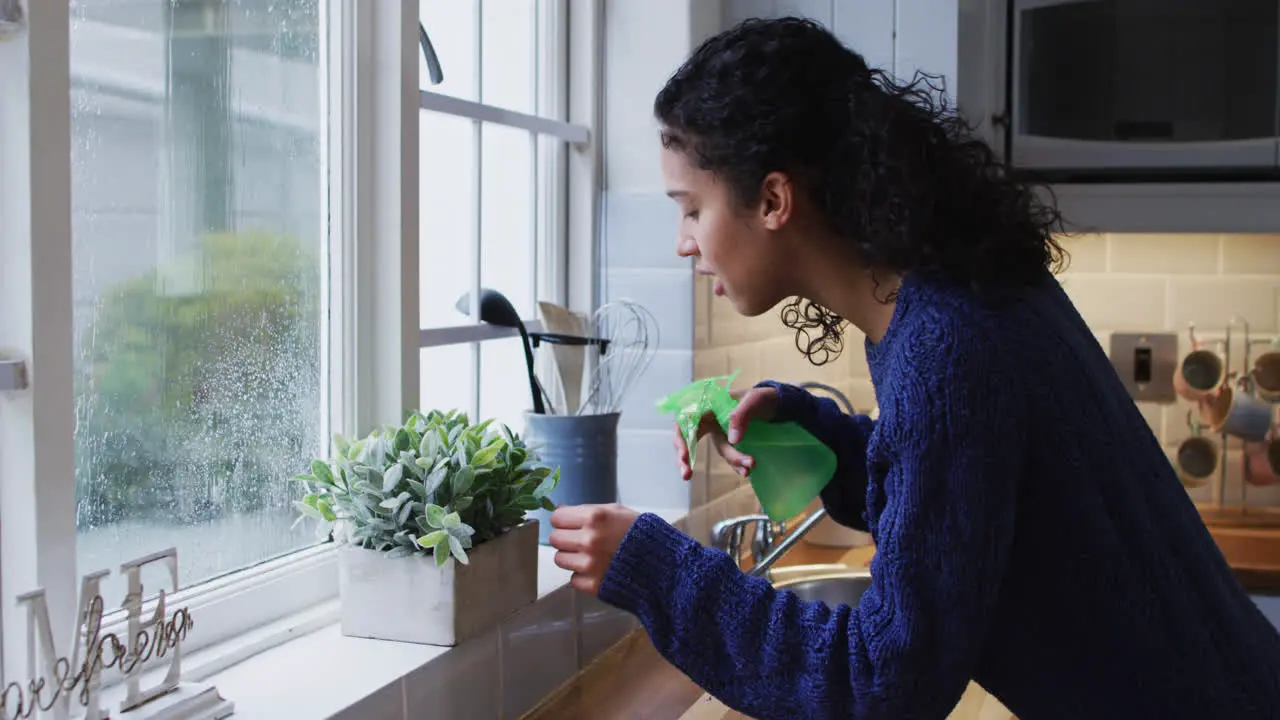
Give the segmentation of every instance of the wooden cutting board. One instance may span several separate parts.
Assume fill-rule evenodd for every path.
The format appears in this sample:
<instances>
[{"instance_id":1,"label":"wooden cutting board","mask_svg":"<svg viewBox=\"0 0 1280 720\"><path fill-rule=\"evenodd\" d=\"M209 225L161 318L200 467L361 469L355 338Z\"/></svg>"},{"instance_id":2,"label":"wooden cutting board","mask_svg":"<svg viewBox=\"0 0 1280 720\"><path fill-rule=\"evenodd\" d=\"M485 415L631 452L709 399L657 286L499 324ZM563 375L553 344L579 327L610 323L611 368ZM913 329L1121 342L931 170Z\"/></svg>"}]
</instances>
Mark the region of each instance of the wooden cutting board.
<instances>
[{"instance_id":1,"label":"wooden cutting board","mask_svg":"<svg viewBox=\"0 0 1280 720\"><path fill-rule=\"evenodd\" d=\"M948 717L948 720L1017 720L1015 716L996 699L976 684L971 683L956 707ZM709 695L704 695L681 716L679 720L753 720L747 716L730 709Z\"/></svg>"}]
</instances>

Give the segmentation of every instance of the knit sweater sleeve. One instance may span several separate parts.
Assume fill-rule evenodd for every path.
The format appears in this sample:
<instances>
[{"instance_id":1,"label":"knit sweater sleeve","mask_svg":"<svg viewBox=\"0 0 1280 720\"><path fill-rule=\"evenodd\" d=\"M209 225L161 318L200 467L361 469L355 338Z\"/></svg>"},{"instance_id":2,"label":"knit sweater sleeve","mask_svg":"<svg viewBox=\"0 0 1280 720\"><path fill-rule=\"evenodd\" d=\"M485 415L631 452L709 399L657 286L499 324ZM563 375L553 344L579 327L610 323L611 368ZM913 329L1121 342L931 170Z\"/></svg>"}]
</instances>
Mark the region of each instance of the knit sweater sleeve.
<instances>
[{"instance_id":1,"label":"knit sweater sleeve","mask_svg":"<svg viewBox=\"0 0 1280 720\"><path fill-rule=\"evenodd\" d=\"M904 384L892 415L882 415L880 437L894 444L882 479L886 500L877 518L877 553L870 569L875 580L856 607L802 601L794 594L742 573L724 553L705 548L653 515L642 515L629 531L606 573L599 597L637 616L661 654L703 688L733 708L756 719L944 717L958 701L975 670L1000 589L1009 552L1017 481L1023 467L1023 429L1027 424L1014 391L991 370L958 358L940 357L897 374Z\"/></svg>"},{"instance_id":2,"label":"knit sweater sleeve","mask_svg":"<svg viewBox=\"0 0 1280 720\"><path fill-rule=\"evenodd\" d=\"M876 422L862 414L848 415L830 398L817 397L800 387L774 381L763 381L757 387L775 387L779 394L778 420L795 422L833 450L838 461L834 476L821 492L821 498L830 517L841 525L864 531L869 531L865 517L867 480L866 457L867 443Z\"/></svg>"}]
</instances>

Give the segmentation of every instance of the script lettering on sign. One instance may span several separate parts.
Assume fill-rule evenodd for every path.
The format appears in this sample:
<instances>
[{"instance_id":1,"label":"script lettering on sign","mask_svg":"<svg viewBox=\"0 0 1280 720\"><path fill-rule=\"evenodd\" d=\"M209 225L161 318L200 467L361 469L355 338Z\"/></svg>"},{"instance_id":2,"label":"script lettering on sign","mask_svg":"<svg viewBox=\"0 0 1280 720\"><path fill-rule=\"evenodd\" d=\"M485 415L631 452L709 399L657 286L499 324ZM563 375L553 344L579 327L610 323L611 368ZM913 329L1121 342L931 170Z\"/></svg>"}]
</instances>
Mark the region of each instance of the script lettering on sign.
<instances>
[{"instance_id":1,"label":"script lettering on sign","mask_svg":"<svg viewBox=\"0 0 1280 720\"><path fill-rule=\"evenodd\" d=\"M178 589L177 550L172 548L121 564L121 572L127 580L127 594L122 606L125 616L125 638L103 630L104 602L99 589L106 570L83 576L77 606L76 626L67 653L59 654L55 645L44 591L40 588L17 597L27 614L28 667L41 675L25 683L9 682L0 696L0 720L18 720L35 716L66 720L73 717L72 697L84 713L73 716L85 720L168 718L174 720L219 720L233 714L235 706L221 698L215 687L194 685L181 682L181 644L193 626L190 610L181 608L168 615L168 595ZM160 589L153 611L143 619L144 597L141 570L151 564L163 564L169 577L170 590ZM102 708L102 672L113 667L120 673L126 691L117 714ZM153 669L151 660L169 659L164 675L154 686L142 688L142 672Z\"/></svg>"}]
</instances>

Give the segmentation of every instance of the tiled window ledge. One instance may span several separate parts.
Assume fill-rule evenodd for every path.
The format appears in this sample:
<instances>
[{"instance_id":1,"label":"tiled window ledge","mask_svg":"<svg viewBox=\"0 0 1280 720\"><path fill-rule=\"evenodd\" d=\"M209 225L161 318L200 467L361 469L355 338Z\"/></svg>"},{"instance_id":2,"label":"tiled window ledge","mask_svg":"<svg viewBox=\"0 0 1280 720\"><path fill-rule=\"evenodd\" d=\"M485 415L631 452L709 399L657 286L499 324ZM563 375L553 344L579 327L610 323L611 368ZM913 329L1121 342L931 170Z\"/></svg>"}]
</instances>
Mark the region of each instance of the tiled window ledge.
<instances>
[{"instance_id":1,"label":"tiled window ledge","mask_svg":"<svg viewBox=\"0 0 1280 720\"><path fill-rule=\"evenodd\" d=\"M238 662L212 673L199 671L202 658L194 655L188 663L196 676L207 675L224 697L235 703L237 720L318 719L404 720L437 716L480 719L520 717L637 626L633 617L568 587L570 573L555 566L553 548L539 546L539 599L484 635L452 648L344 637L337 622L337 600L315 609L300 627L300 636L254 654L252 638L242 639ZM674 523L682 519L685 511L653 511Z\"/></svg>"}]
</instances>

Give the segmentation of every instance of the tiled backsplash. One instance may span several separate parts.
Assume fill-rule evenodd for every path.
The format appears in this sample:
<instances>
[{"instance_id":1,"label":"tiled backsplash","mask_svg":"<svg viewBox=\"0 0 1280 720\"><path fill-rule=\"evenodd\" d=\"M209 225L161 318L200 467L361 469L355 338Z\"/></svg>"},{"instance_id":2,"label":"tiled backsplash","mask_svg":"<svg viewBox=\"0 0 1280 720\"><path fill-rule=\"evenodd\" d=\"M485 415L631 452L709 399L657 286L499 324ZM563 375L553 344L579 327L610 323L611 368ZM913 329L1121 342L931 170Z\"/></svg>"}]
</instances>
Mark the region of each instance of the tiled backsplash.
<instances>
[{"instance_id":1,"label":"tiled backsplash","mask_svg":"<svg viewBox=\"0 0 1280 720\"><path fill-rule=\"evenodd\" d=\"M1222 327L1234 317L1246 319L1256 337L1280 332L1280 235L1100 234L1063 237L1063 242L1073 260L1060 280L1106 350L1112 331L1180 331L1182 352L1188 350L1187 325L1194 320L1202 340L1222 337ZM740 318L725 300L714 297L707 280L694 279L694 376L699 377L741 370L740 385L768 378L794 382L817 379L845 391L860 412L873 408L875 401L862 348L862 338L856 331L847 334L844 354L829 366L811 367L795 348L794 333L782 325L775 311L756 318ZM744 485L711 451L699 455L707 459L691 484L691 508L709 505ZM1169 453L1188 434L1186 419L1189 403L1171 405L1140 404L1140 408ZM1228 455L1228 501L1239 497L1241 467L1238 443ZM1264 489L1250 488L1250 504L1280 504L1280 486ZM1210 500L1210 487L1195 490L1191 496L1198 501ZM1234 342L1234 358L1241 358L1242 343Z\"/></svg>"},{"instance_id":2,"label":"tiled backsplash","mask_svg":"<svg viewBox=\"0 0 1280 720\"><path fill-rule=\"evenodd\" d=\"M630 389L623 405L619 431L618 481L622 504L647 508L688 508L687 490L676 469L672 445L672 421L657 412L654 404L664 395L692 381L693 336L692 295L694 288L691 262L675 254L677 207L661 192L610 192L604 197L605 227L603 294L605 302L625 298L639 302L652 312L659 326L658 349L649 368Z\"/></svg>"},{"instance_id":3,"label":"tiled backsplash","mask_svg":"<svg viewBox=\"0 0 1280 720\"><path fill-rule=\"evenodd\" d=\"M839 358L823 366L814 366L797 350L794 332L782 325L777 310L752 318L741 317L726 299L715 297L709 278L694 278L694 377L702 377L740 372L735 387L746 387L766 378L794 383L817 381L836 387L849 398L857 410L867 413L876 405L862 346L863 338L855 329L845 335L845 350ZM738 504L740 491L748 493L743 511L754 511L754 500L744 482L704 444L699 450L699 467L690 486L690 525L693 530L706 512L698 509L715 505L724 500ZM708 521L713 522L723 514L712 511Z\"/></svg>"},{"instance_id":4,"label":"tiled backsplash","mask_svg":"<svg viewBox=\"0 0 1280 720\"><path fill-rule=\"evenodd\" d=\"M1195 322L1197 336L1202 342L1220 340L1233 317L1247 322L1254 337L1269 338L1280 332L1280 233L1276 234L1116 234L1080 235L1064 238L1064 246L1071 254L1071 265L1061 278L1068 293L1105 348L1109 347L1110 333L1128 331L1163 331L1180 333L1179 354L1190 351L1189 323ZM1138 406L1170 455L1190 432L1186 419L1193 405L1181 400L1175 405L1142 404ZM1228 477L1226 497L1228 504L1239 504L1242 470L1239 441L1232 441L1227 459ZM1280 505L1280 485L1267 488L1248 487L1248 505ZM1243 351L1242 325L1233 330L1232 367L1240 370ZM1211 500L1212 485L1191 491L1193 499L1200 503Z\"/></svg>"}]
</instances>

